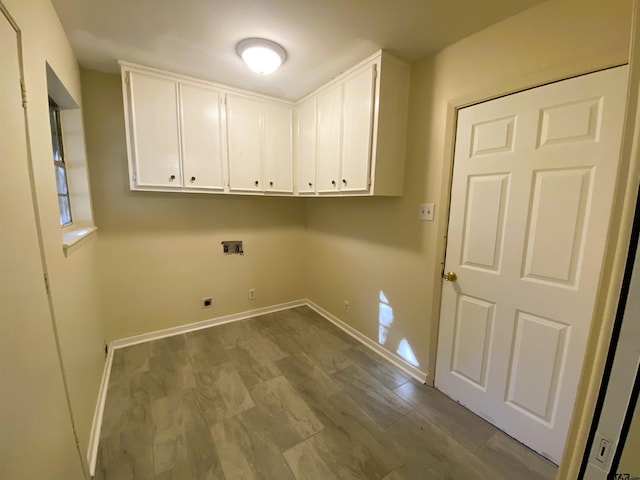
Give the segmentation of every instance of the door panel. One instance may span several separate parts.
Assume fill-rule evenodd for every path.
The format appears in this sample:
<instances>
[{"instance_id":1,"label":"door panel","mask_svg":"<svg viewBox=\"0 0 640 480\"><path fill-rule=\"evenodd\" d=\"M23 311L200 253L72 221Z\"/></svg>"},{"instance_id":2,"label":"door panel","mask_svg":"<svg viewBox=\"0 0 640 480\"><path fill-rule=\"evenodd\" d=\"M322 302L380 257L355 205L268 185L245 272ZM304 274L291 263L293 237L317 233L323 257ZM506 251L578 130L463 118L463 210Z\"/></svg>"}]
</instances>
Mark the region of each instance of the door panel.
<instances>
[{"instance_id":1,"label":"door panel","mask_svg":"<svg viewBox=\"0 0 640 480\"><path fill-rule=\"evenodd\" d=\"M315 191L316 173L316 99L312 98L299 106L297 110L297 184L298 192L303 193L312 193Z\"/></svg>"},{"instance_id":2,"label":"door panel","mask_svg":"<svg viewBox=\"0 0 640 480\"><path fill-rule=\"evenodd\" d=\"M619 67L522 92L460 110L458 115L445 271L457 272L457 282L445 282L443 287L435 386L557 464L560 460L574 403L601 270L618 163L625 99L627 67Z\"/></svg>"},{"instance_id":3,"label":"door panel","mask_svg":"<svg viewBox=\"0 0 640 480\"><path fill-rule=\"evenodd\" d=\"M287 106L264 104L264 144L265 166L265 191L288 193L293 193L293 140L292 135L293 109Z\"/></svg>"},{"instance_id":4,"label":"door panel","mask_svg":"<svg viewBox=\"0 0 640 480\"><path fill-rule=\"evenodd\" d=\"M317 192L337 192L339 187L341 145L342 117L341 113L342 99L342 89L339 85L320 95L317 102L317 120L318 124L317 133Z\"/></svg>"},{"instance_id":5,"label":"door panel","mask_svg":"<svg viewBox=\"0 0 640 480\"><path fill-rule=\"evenodd\" d=\"M534 172L534 186L527 234L523 275L525 279L550 282L576 288L577 269L583 258L584 227L588 224L588 216L591 209L590 189L592 182L593 168L543 171Z\"/></svg>"},{"instance_id":6,"label":"door panel","mask_svg":"<svg viewBox=\"0 0 640 480\"><path fill-rule=\"evenodd\" d=\"M341 157L342 161L341 166L340 190L344 192L360 192L368 190L371 159L373 116L373 105L375 81L375 65L370 65L360 73L344 82L342 150Z\"/></svg>"},{"instance_id":7,"label":"door panel","mask_svg":"<svg viewBox=\"0 0 640 480\"><path fill-rule=\"evenodd\" d=\"M563 365L566 352L566 345L569 340L570 326L534 315L518 311L516 321L516 332L512 348L513 358L510 368L510 376L508 385L507 404L519 409L541 422L551 426L552 414L557 404L558 383L563 372ZM549 355L540 355L541 351L549 352Z\"/></svg>"},{"instance_id":8,"label":"door panel","mask_svg":"<svg viewBox=\"0 0 640 480\"><path fill-rule=\"evenodd\" d=\"M135 158L137 178L135 183L139 186L182 188L182 181L180 164L179 121L178 108L177 85L175 81L136 72L130 72L131 108Z\"/></svg>"},{"instance_id":9,"label":"door panel","mask_svg":"<svg viewBox=\"0 0 640 480\"><path fill-rule=\"evenodd\" d=\"M221 129L220 92L210 89L182 83L180 87L182 112L182 137L184 188L193 188L224 189L223 172L223 163Z\"/></svg>"},{"instance_id":10,"label":"door panel","mask_svg":"<svg viewBox=\"0 0 640 480\"><path fill-rule=\"evenodd\" d=\"M229 176L229 191L263 191L263 173L262 168L263 162L262 157L263 147L262 106L258 101L248 98L227 94L227 124L228 146Z\"/></svg>"},{"instance_id":11,"label":"door panel","mask_svg":"<svg viewBox=\"0 0 640 480\"><path fill-rule=\"evenodd\" d=\"M482 390L486 390L486 379L488 360L490 350L495 310L495 304L475 298L461 295L458 300L455 330L455 340L452 364L452 371Z\"/></svg>"},{"instance_id":12,"label":"door panel","mask_svg":"<svg viewBox=\"0 0 640 480\"><path fill-rule=\"evenodd\" d=\"M506 214L506 202L509 183L509 174L499 174L497 175L478 175L469 177L467 204L465 210L465 224L463 238L463 246L461 264L470 267L478 268L490 271L499 272Z\"/></svg>"}]
</instances>

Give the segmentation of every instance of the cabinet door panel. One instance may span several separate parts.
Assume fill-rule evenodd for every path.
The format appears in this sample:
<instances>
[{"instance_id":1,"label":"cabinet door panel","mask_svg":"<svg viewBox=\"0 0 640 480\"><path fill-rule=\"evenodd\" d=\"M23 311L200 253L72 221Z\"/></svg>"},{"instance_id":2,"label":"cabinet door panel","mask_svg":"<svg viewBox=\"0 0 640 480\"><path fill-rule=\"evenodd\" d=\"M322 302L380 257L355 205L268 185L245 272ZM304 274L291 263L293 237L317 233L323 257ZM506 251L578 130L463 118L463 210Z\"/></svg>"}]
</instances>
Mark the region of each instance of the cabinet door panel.
<instances>
[{"instance_id":1,"label":"cabinet door panel","mask_svg":"<svg viewBox=\"0 0 640 480\"><path fill-rule=\"evenodd\" d=\"M357 75L347 80L344 85L343 114L342 151L341 160L341 191L366 191L369 187L369 178L371 159L375 73L375 65L370 65Z\"/></svg>"},{"instance_id":2,"label":"cabinet door panel","mask_svg":"<svg viewBox=\"0 0 640 480\"><path fill-rule=\"evenodd\" d=\"M318 124L317 133L317 192L338 192L340 176L341 130L342 87L339 85L322 94L318 97L317 110L317 120Z\"/></svg>"},{"instance_id":3,"label":"cabinet door panel","mask_svg":"<svg viewBox=\"0 0 640 480\"><path fill-rule=\"evenodd\" d=\"M182 187L180 163L179 134L179 123L177 99L177 83L171 80L135 72L130 72L131 117L133 132L131 136L131 144L134 151L134 158L136 173L136 185L154 187Z\"/></svg>"},{"instance_id":4,"label":"cabinet door panel","mask_svg":"<svg viewBox=\"0 0 640 480\"><path fill-rule=\"evenodd\" d=\"M297 174L298 192L303 193L310 193L315 191L316 175L316 99L312 98L299 106L297 112Z\"/></svg>"},{"instance_id":5,"label":"cabinet door panel","mask_svg":"<svg viewBox=\"0 0 640 480\"><path fill-rule=\"evenodd\" d=\"M220 102L220 93L217 91L193 85L181 84L182 126L183 169L184 188L206 188L223 190L224 186L223 179L223 161L221 135Z\"/></svg>"},{"instance_id":6,"label":"cabinet door panel","mask_svg":"<svg viewBox=\"0 0 640 480\"><path fill-rule=\"evenodd\" d=\"M262 105L258 101L234 95L227 94L227 124L228 146L229 176L229 190L234 191L263 191L262 153L263 149L262 122Z\"/></svg>"},{"instance_id":7,"label":"cabinet door panel","mask_svg":"<svg viewBox=\"0 0 640 480\"><path fill-rule=\"evenodd\" d=\"M264 104L264 148L265 170L265 191L289 193L293 193L293 151L292 132L293 112L292 107L272 104Z\"/></svg>"}]
</instances>

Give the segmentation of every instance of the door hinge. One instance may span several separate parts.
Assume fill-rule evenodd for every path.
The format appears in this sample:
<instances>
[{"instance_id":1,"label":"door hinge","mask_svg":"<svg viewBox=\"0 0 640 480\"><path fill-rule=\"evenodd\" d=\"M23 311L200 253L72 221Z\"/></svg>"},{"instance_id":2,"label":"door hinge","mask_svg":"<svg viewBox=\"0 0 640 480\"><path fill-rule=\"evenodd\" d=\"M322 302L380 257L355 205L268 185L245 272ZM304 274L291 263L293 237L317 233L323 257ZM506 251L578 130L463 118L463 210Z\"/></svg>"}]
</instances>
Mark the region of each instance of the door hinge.
<instances>
[{"instance_id":1,"label":"door hinge","mask_svg":"<svg viewBox=\"0 0 640 480\"><path fill-rule=\"evenodd\" d=\"M132 179L135 184L137 180L137 174L135 173L132 174Z\"/></svg>"},{"instance_id":2,"label":"door hinge","mask_svg":"<svg viewBox=\"0 0 640 480\"><path fill-rule=\"evenodd\" d=\"M50 289L49 278L47 273L44 273L44 275L45 289L47 294L50 294Z\"/></svg>"},{"instance_id":3,"label":"door hinge","mask_svg":"<svg viewBox=\"0 0 640 480\"><path fill-rule=\"evenodd\" d=\"M377 64L374 64L373 67L373 78L377 80L378 72Z\"/></svg>"},{"instance_id":4,"label":"door hinge","mask_svg":"<svg viewBox=\"0 0 640 480\"><path fill-rule=\"evenodd\" d=\"M27 102L27 98L26 87L23 80L21 78L20 83L22 99L22 106L25 110L26 108Z\"/></svg>"},{"instance_id":5,"label":"door hinge","mask_svg":"<svg viewBox=\"0 0 640 480\"><path fill-rule=\"evenodd\" d=\"M130 72L126 72L125 77L125 82L128 87L130 84Z\"/></svg>"}]
</instances>

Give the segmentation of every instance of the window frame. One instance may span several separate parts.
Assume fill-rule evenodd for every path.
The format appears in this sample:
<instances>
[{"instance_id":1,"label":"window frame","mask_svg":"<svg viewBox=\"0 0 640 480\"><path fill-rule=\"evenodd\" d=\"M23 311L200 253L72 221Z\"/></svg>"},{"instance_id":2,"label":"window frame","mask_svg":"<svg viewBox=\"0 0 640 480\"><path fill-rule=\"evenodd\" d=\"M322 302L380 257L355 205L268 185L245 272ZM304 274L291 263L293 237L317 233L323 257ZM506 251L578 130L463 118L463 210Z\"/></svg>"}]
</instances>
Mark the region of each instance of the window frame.
<instances>
[{"instance_id":1,"label":"window frame","mask_svg":"<svg viewBox=\"0 0 640 480\"><path fill-rule=\"evenodd\" d=\"M64 146L61 115L61 108L49 95L48 99L49 103L49 113L52 142L52 148L55 145L53 149L53 159L56 178L56 188L58 200L59 215L60 227L65 228L73 225L73 213L71 203L71 197L69 188L68 173L67 166L65 160ZM60 198L66 198L66 202L68 207L68 221L64 222L63 212L60 206ZM67 192L60 192L57 168L61 168L64 173L64 190ZM58 154L56 159L56 150Z\"/></svg>"}]
</instances>

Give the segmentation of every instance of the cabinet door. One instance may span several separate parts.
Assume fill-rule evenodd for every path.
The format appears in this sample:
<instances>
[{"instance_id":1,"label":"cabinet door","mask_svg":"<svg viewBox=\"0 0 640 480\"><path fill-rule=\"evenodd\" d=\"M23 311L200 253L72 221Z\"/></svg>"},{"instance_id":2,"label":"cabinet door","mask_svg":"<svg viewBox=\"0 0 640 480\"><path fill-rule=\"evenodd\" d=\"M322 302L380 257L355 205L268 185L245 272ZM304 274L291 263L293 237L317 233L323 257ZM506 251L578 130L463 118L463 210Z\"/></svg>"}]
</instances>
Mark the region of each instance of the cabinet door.
<instances>
[{"instance_id":1,"label":"cabinet door","mask_svg":"<svg viewBox=\"0 0 640 480\"><path fill-rule=\"evenodd\" d=\"M340 188L342 192L359 192L368 190L371 161L375 75L375 65L369 65L360 73L346 80L344 84L341 165L341 175Z\"/></svg>"},{"instance_id":2,"label":"cabinet door","mask_svg":"<svg viewBox=\"0 0 640 480\"><path fill-rule=\"evenodd\" d=\"M315 192L316 172L316 98L314 97L300 105L297 109L297 174L298 192L303 193L311 193Z\"/></svg>"},{"instance_id":3,"label":"cabinet door","mask_svg":"<svg viewBox=\"0 0 640 480\"><path fill-rule=\"evenodd\" d=\"M292 136L293 110L290 106L265 103L264 108L264 118L263 122L264 140L265 182L265 191L274 192L293 193L293 140Z\"/></svg>"},{"instance_id":4,"label":"cabinet door","mask_svg":"<svg viewBox=\"0 0 640 480\"><path fill-rule=\"evenodd\" d=\"M341 138L342 106L342 86L338 85L319 96L317 102L317 192L335 192L339 190L340 170Z\"/></svg>"},{"instance_id":5,"label":"cabinet door","mask_svg":"<svg viewBox=\"0 0 640 480\"><path fill-rule=\"evenodd\" d=\"M129 72L131 126L130 143L133 153L136 175L136 185L146 187L182 187L182 182L180 164L178 104L177 99L177 82L172 80L136 72Z\"/></svg>"},{"instance_id":6,"label":"cabinet door","mask_svg":"<svg viewBox=\"0 0 640 480\"><path fill-rule=\"evenodd\" d=\"M255 100L245 97L227 94L226 104L229 172L229 191L263 191L263 173L262 169L263 161L262 157L263 147L262 122L262 104Z\"/></svg>"},{"instance_id":7,"label":"cabinet door","mask_svg":"<svg viewBox=\"0 0 640 480\"><path fill-rule=\"evenodd\" d=\"M203 87L186 84L181 84L180 89L182 120L182 140L184 188L191 188L224 189L222 144L221 140L220 95L218 91Z\"/></svg>"}]
</instances>

